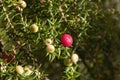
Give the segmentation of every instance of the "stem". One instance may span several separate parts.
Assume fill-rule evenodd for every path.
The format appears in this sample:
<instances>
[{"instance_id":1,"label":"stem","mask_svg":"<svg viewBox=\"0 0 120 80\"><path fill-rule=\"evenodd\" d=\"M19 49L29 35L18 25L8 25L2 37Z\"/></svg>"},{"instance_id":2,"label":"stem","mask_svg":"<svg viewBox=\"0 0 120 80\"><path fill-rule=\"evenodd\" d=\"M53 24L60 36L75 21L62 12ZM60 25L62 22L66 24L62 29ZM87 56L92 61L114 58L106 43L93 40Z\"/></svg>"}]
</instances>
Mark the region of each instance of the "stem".
<instances>
[{"instance_id":1,"label":"stem","mask_svg":"<svg viewBox=\"0 0 120 80\"><path fill-rule=\"evenodd\" d=\"M7 11L4 5L3 6L2 0L0 0L0 3L2 3L1 5L3 8L4 13L8 22L12 29L13 28L15 27L13 26L9 17L6 11Z\"/></svg>"}]
</instances>

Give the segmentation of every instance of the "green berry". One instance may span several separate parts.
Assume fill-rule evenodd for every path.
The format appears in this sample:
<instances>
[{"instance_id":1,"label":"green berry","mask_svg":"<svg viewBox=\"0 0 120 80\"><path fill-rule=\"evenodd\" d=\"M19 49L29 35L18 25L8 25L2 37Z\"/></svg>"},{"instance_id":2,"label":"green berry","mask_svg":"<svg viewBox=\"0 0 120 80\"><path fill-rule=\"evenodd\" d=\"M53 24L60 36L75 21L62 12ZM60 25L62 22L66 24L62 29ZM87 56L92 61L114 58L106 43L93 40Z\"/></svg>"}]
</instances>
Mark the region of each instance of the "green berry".
<instances>
[{"instance_id":1,"label":"green berry","mask_svg":"<svg viewBox=\"0 0 120 80\"><path fill-rule=\"evenodd\" d=\"M64 65L67 66L71 66L73 64L71 60L72 59L65 59L64 61Z\"/></svg>"}]
</instances>

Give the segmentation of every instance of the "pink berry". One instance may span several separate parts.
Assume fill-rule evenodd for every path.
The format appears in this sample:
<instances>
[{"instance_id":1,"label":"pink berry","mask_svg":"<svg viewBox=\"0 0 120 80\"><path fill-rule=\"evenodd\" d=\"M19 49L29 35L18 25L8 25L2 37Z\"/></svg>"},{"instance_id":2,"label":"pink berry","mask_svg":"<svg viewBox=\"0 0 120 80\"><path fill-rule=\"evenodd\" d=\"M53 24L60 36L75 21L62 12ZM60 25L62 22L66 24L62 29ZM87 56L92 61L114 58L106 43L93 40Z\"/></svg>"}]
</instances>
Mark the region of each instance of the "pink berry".
<instances>
[{"instance_id":1,"label":"pink berry","mask_svg":"<svg viewBox=\"0 0 120 80\"><path fill-rule=\"evenodd\" d=\"M61 43L65 46L67 47L72 46L73 42L73 39L71 35L67 34L63 34L61 37Z\"/></svg>"},{"instance_id":2,"label":"pink berry","mask_svg":"<svg viewBox=\"0 0 120 80\"><path fill-rule=\"evenodd\" d=\"M46 0L40 0L41 3L46 2Z\"/></svg>"}]
</instances>

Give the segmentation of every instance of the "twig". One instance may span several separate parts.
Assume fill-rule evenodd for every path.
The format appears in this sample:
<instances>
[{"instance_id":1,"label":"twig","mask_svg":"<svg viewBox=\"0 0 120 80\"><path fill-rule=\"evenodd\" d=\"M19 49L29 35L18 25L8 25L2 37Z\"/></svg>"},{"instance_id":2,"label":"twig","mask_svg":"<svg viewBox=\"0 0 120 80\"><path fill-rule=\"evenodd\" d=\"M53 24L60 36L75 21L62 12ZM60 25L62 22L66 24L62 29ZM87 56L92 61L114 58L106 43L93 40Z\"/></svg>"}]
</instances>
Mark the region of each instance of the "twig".
<instances>
[{"instance_id":1,"label":"twig","mask_svg":"<svg viewBox=\"0 0 120 80\"><path fill-rule=\"evenodd\" d=\"M4 13L8 22L12 29L13 28L15 27L13 26L9 17L6 11L7 11L5 7L2 2L2 0L0 0L1 5L3 8Z\"/></svg>"}]
</instances>

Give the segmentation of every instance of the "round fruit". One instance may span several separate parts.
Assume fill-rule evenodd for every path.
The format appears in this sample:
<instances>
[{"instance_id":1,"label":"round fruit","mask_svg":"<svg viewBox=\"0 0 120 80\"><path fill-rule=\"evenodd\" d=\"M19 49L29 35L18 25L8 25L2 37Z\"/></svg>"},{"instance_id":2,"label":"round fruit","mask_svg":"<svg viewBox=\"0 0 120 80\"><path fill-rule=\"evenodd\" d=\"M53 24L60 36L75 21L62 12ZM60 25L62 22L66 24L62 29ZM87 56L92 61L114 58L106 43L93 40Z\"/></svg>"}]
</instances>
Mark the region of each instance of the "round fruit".
<instances>
[{"instance_id":1,"label":"round fruit","mask_svg":"<svg viewBox=\"0 0 120 80\"><path fill-rule=\"evenodd\" d=\"M20 7L25 8L27 5L25 1L23 0L19 0L18 3L20 6Z\"/></svg>"},{"instance_id":2,"label":"round fruit","mask_svg":"<svg viewBox=\"0 0 120 80\"><path fill-rule=\"evenodd\" d=\"M46 50L48 53L53 53L55 51L55 47L52 45L47 45Z\"/></svg>"},{"instance_id":3,"label":"round fruit","mask_svg":"<svg viewBox=\"0 0 120 80\"><path fill-rule=\"evenodd\" d=\"M61 37L61 43L65 46L67 47L72 46L73 42L73 39L71 35L67 34L63 34Z\"/></svg>"},{"instance_id":4,"label":"round fruit","mask_svg":"<svg viewBox=\"0 0 120 80\"><path fill-rule=\"evenodd\" d=\"M52 44L52 40L48 38L48 39L45 40L45 44L47 45L51 45Z\"/></svg>"},{"instance_id":5,"label":"round fruit","mask_svg":"<svg viewBox=\"0 0 120 80\"><path fill-rule=\"evenodd\" d=\"M23 74L24 72L24 70L22 66L18 65L17 67L16 65L16 72L19 74Z\"/></svg>"},{"instance_id":6,"label":"round fruit","mask_svg":"<svg viewBox=\"0 0 120 80\"><path fill-rule=\"evenodd\" d=\"M32 70L29 69L31 68L25 67L24 70L25 70L25 74L23 75L28 76L32 73Z\"/></svg>"},{"instance_id":7,"label":"round fruit","mask_svg":"<svg viewBox=\"0 0 120 80\"><path fill-rule=\"evenodd\" d=\"M76 54L72 54L71 59L73 63L77 63L79 59L79 56Z\"/></svg>"},{"instance_id":8,"label":"round fruit","mask_svg":"<svg viewBox=\"0 0 120 80\"><path fill-rule=\"evenodd\" d=\"M40 0L41 3L46 2L46 0Z\"/></svg>"},{"instance_id":9,"label":"round fruit","mask_svg":"<svg viewBox=\"0 0 120 80\"><path fill-rule=\"evenodd\" d=\"M34 33L38 32L38 26L36 24L32 24L31 27L31 31Z\"/></svg>"},{"instance_id":10,"label":"round fruit","mask_svg":"<svg viewBox=\"0 0 120 80\"><path fill-rule=\"evenodd\" d=\"M67 66L71 66L73 64L71 60L72 59L65 59L64 61L64 65Z\"/></svg>"}]
</instances>

